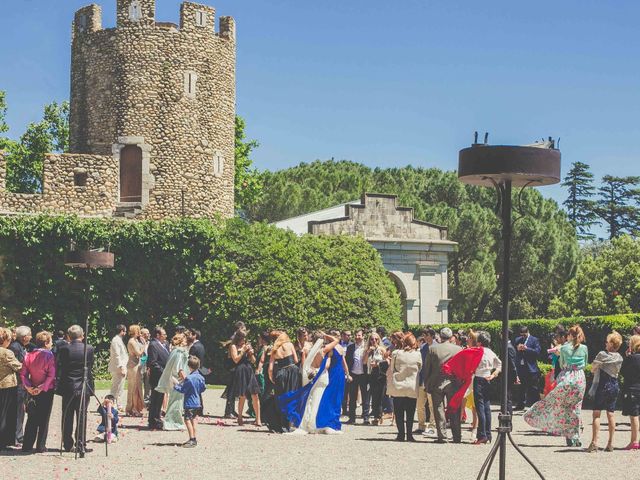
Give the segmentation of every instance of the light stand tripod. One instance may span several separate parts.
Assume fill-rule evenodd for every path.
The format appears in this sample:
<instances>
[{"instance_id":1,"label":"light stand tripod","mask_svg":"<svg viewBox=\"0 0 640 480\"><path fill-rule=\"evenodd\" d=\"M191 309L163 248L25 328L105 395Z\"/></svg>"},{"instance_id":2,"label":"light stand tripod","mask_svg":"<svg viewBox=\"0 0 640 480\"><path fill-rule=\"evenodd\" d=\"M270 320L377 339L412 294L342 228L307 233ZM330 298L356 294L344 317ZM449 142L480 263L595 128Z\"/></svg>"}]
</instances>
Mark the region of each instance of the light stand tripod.
<instances>
[{"instance_id":1,"label":"light stand tripod","mask_svg":"<svg viewBox=\"0 0 640 480\"><path fill-rule=\"evenodd\" d=\"M87 406L87 394L89 374L88 367L88 342L87 338L89 329L89 294L85 291L86 311L85 322L83 356L83 375L78 414L78 421L76 427L75 458L84 458L86 446ZM72 242L72 248L67 254L65 260L65 265L74 268L84 269L88 274L92 269L103 268L114 268L114 254L110 252L75 250ZM63 413L63 431L66 420L67 410L71 404L70 400ZM100 402L95 393L91 391L90 395ZM108 442L105 441L106 454L108 457ZM86 285L89 279L85 279ZM62 454L62 447L59 452Z\"/></svg>"},{"instance_id":2,"label":"light stand tripod","mask_svg":"<svg viewBox=\"0 0 640 480\"><path fill-rule=\"evenodd\" d=\"M473 147L460 150L458 174L461 181L472 185L493 186L498 194L498 207L501 212L503 252L502 293L502 361L503 367L501 389L501 410L499 415L498 438L480 470L476 480L487 480L497 453L499 452L499 480L506 480L506 468L507 440L535 471L542 480L545 477L514 441L511 435L512 427L512 416L508 409L509 393L508 347L509 335L510 267L512 227L512 186L519 186L523 189L531 184L546 185L560 182L560 152L554 148L553 140L540 145L519 147L515 146L487 146L487 134L484 144L477 144L477 131Z\"/></svg>"}]
</instances>

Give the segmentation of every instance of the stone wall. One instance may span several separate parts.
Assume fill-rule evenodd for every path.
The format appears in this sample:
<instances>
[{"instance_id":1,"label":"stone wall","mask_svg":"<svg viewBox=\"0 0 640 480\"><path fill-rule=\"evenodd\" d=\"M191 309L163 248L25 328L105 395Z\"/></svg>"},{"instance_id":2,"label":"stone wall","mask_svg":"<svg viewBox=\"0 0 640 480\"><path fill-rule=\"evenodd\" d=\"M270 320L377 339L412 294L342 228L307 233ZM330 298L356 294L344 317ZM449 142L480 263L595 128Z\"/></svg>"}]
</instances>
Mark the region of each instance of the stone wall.
<instances>
[{"instance_id":1,"label":"stone wall","mask_svg":"<svg viewBox=\"0 0 640 480\"><path fill-rule=\"evenodd\" d=\"M5 187L6 165L4 158L0 154L0 214L58 213L77 214L83 216L111 216L115 210L118 186L118 168L111 156L102 156L83 154L48 154L44 161L44 183L43 192L39 194L23 194L7 192ZM82 182L82 186L75 185Z\"/></svg>"},{"instance_id":2,"label":"stone wall","mask_svg":"<svg viewBox=\"0 0 640 480\"><path fill-rule=\"evenodd\" d=\"M43 194L22 196L3 194L2 208L17 212L53 211L86 214L101 212L106 216L114 215L117 207L126 208L135 203L137 219L155 219L182 216L195 217L234 216L235 72L235 23L231 17L221 17L219 31L215 33L215 9L209 6L188 2L182 4L179 24L155 21L155 0L117 0L117 28L103 29L101 6L90 5L77 11L73 23L71 62L70 152L75 155L49 156L45 168ZM140 202L120 202L120 155L127 144L140 147L142 154L142 193ZM73 176L76 169L85 169L90 181L84 191L73 187Z\"/></svg>"},{"instance_id":3,"label":"stone wall","mask_svg":"<svg viewBox=\"0 0 640 480\"><path fill-rule=\"evenodd\" d=\"M364 193L360 204L345 204L344 216L322 220L309 220L308 225L308 232L312 234L339 235L355 235L364 237L379 253L383 263L397 287L403 303L404 322L409 325L426 324L448 324L448 300L447 272L449 256L457 249L457 243L447 239L447 228L414 219L413 208L399 206L395 195Z\"/></svg>"},{"instance_id":4,"label":"stone wall","mask_svg":"<svg viewBox=\"0 0 640 480\"><path fill-rule=\"evenodd\" d=\"M102 30L99 6L90 6L78 11L75 18L72 50L71 149L100 155L113 154L118 162L119 138L137 137L149 152L149 171L142 173L153 179L146 184L153 186L147 191L148 203L143 205L141 218L161 218L180 215L184 212L185 216L208 217L217 214L233 216L235 99L235 24L230 17L221 17L219 33L215 34L215 10L211 7L190 2L182 3L179 25L155 22L155 0L117 0L117 28ZM131 17L133 2L139 15Z\"/></svg>"}]
</instances>

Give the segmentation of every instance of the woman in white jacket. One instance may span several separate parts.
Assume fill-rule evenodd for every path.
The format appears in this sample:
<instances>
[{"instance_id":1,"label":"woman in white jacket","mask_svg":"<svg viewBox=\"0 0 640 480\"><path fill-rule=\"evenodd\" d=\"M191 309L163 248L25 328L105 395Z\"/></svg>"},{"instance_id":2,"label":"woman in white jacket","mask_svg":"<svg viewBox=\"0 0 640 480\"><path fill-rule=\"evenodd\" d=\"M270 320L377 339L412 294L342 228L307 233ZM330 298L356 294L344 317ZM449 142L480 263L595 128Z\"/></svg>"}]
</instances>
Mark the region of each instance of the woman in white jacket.
<instances>
[{"instance_id":1,"label":"woman in white jacket","mask_svg":"<svg viewBox=\"0 0 640 480\"><path fill-rule=\"evenodd\" d=\"M387 373L387 394L393 398L394 411L398 433L396 440L414 442L415 440L412 434L419 384L419 375L422 365L422 359L415 336L411 333L406 333L402 338L402 347L393 351Z\"/></svg>"}]
</instances>

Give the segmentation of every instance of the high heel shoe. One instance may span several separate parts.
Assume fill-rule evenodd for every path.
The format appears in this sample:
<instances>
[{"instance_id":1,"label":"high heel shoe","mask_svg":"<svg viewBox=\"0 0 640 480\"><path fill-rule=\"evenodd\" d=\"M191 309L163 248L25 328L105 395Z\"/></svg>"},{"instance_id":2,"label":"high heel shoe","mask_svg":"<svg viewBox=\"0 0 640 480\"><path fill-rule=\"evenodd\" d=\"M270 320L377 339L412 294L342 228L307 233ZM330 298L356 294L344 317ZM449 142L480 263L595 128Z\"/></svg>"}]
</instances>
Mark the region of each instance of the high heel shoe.
<instances>
[{"instance_id":1,"label":"high heel shoe","mask_svg":"<svg viewBox=\"0 0 640 480\"><path fill-rule=\"evenodd\" d=\"M398 434L395 439L395 441L402 442L406 441L405 440L405 438L404 434Z\"/></svg>"},{"instance_id":2,"label":"high heel shoe","mask_svg":"<svg viewBox=\"0 0 640 480\"><path fill-rule=\"evenodd\" d=\"M636 442L637 443L631 443L624 448L624 450L640 450L640 443Z\"/></svg>"},{"instance_id":3,"label":"high heel shoe","mask_svg":"<svg viewBox=\"0 0 640 480\"><path fill-rule=\"evenodd\" d=\"M587 449L586 450L587 453L597 453L598 451L598 447L595 443L591 443Z\"/></svg>"}]
</instances>

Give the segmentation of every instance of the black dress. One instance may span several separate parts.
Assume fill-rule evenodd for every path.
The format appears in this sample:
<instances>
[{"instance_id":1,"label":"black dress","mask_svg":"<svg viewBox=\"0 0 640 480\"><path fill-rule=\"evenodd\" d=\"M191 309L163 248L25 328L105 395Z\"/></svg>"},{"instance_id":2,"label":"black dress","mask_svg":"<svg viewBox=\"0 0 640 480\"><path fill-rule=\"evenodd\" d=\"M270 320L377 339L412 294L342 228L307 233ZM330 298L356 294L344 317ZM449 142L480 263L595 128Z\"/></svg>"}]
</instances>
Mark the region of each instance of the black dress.
<instances>
[{"instance_id":1,"label":"black dress","mask_svg":"<svg viewBox=\"0 0 640 480\"><path fill-rule=\"evenodd\" d=\"M290 391L297 390L301 385L301 376L299 367L293 362L293 355L281 359L275 360L273 373L274 383L265 377L265 389L261 399L262 417L263 421L272 432L281 433L289 431L289 425L284 420L277 402L277 396Z\"/></svg>"},{"instance_id":2,"label":"black dress","mask_svg":"<svg viewBox=\"0 0 640 480\"><path fill-rule=\"evenodd\" d=\"M17 387L6 388L0 389L0 450L2 450L8 446L14 446L16 438L15 436L17 421Z\"/></svg>"},{"instance_id":3,"label":"black dress","mask_svg":"<svg viewBox=\"0 0 640 480\"><path fill-rule=\"evenodd\" d=\"M226 391L226 398L236 399L242 396L248 397L252 395L260 393L260 387L255 375L254 368L249 359L244 354L238 363L237 363L233 373L231 381Z\"/></svg>"}]
</instances>

